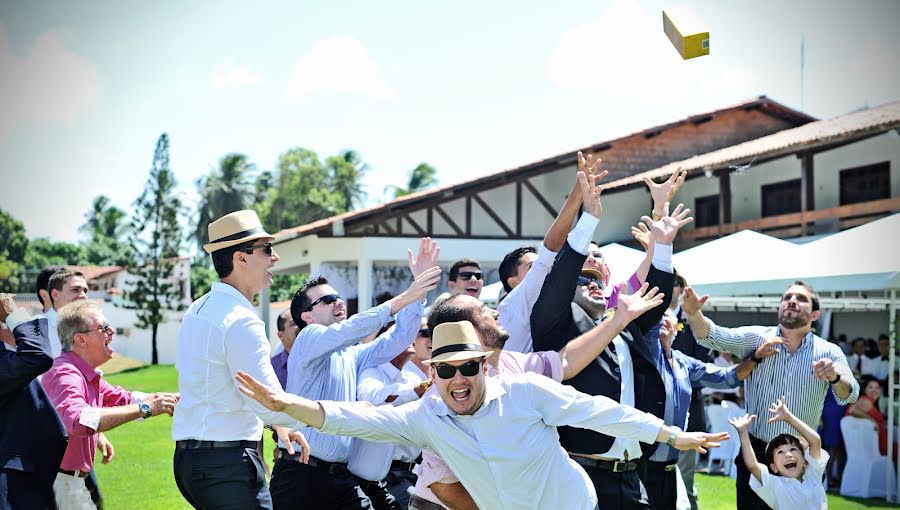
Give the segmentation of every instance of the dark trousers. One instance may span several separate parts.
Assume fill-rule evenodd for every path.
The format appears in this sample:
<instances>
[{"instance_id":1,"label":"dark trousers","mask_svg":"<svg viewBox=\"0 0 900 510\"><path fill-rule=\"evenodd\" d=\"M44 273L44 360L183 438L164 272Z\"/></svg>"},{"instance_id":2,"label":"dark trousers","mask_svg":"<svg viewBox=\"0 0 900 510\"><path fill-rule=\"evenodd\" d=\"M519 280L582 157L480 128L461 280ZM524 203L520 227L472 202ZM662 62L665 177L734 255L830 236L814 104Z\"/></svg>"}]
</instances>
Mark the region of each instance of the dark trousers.
<instances>
[{"instance_id":1,"label":"dark trousers","mask_svg":"<svg viewBox=\"0 0 900 510\"><path fill-rule=\"evenodd\" d=\"M404 509L408 508L412 490L416 483L418 476L408 469L391 469L385 479L388 491L393 495L400 508Z\"/></svg>"},{"instance_id":2,"label":"dark trousers","mask_svg":"<svg viewBox=\"0 0 900 510\"><path fill-rule=\"evenodd\" d=\"M196 509L236 510L249 509L257 509L272 510L272 501L266 481L263 463L255 448L243 448L238 446L227 448L204 448L192 449L176 448L174 456L174 473L177 486L183 497Z\"/></svg>"},{"instance_id":3,"label":"dark trousers","mask_svg":"<svg viewBox=\"0 0 900 510\"><path fill-rule=\"evenodd\" d=\"M377 481L369 481L356 477L359 485L365 494L371 501L374 510L399 510L406 507L400 507L395 498L388 489L385 480Z\"/></svg>"},{"instance_id":4,"label":"dark trousers","mask_svg":"<svg viewBox=\"0 0 900 510\"><path fill-rule=\"evenodd\" d=\"M654 462L646 460L642 460L639 465L638 472L646 490L650 507L655 510L675 510L677 498L677 481L676 472L674 468L667 471L666 466L675 466L677 459L670 462Z\"/></svg>"},{"instance_id":5,"label":"dark trousers","mask_svg":"<svg viewBox=\"0 0 900 510\"><path fill-rule=\"evenodd\" d=\"M323 463L318 466L307 465L282 457L275 464L271 481L271 491L274 510L311 509L373 509L372 503L359 485L356 478L344 466L331 469L322 467Z\"/></svg>"},{"instance_id":6,"label":"dark trousers","mask_svg":"<svg viewBox=\"0 0 900 510\"><path fill-rule=\"evenodd\" d=\"M95 471L93 468L85 479L85 483L88 490L90 492L91 498L98 510L103 510L103 498L98 483Z\"/></svg>"},{"instance_id":7,"label":"dark trousers","mask_svg":"<svg viewBox=\"0 0 900 510\"><path fill-rule=\"evenodd\" d=\"M769 510L770 507L760 498L756 495L750 487L749 482L752 475L747 468L743 460L742 451L739 452L735 461L737 472L736 488L737 498L737 508L744 510ZM762 469L768 469L768 465L765 459L765 450L767 443L750 435L750 441L757 460L760 464Z\"/></svg>"},{"instance_id":8,"label":"dark trousers","mask_svg":"<svg viewBox=\"0 0 900 510\"><path fill-rule=\"evenodd\" d=\"M642 509L649 509L648 501L642 496L641 483L637 471L623 472L616 473L611 471L582 466L585 470L594 485L598 498L598 502L602 504L604 509L619 509L623 510Z\"/></svg>"}]
</instances>

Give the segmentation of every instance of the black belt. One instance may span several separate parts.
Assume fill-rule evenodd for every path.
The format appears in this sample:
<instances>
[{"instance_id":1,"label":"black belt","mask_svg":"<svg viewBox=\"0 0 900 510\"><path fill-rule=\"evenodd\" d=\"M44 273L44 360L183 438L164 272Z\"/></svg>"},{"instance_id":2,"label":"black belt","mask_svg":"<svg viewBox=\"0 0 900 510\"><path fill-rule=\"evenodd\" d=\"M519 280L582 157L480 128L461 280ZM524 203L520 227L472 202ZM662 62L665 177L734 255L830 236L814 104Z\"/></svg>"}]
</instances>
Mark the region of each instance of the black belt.
<instances>
[{"instance_id":1,"label":"black belt","mask_svg":"<svg viewBox=\"0 0 900 510\"><path fill-rule=\"evenodd\" d=\"M653 469L662 470L667 472L675 470L677 466L677 462L666 462L648 461L648 466Z\"/></svg>"},{"instance_id":2,"label":"black belt","mask_svg":"<svg viewBox=\"0 0 900 510\"><path fill-rule=\"evenodd\" d=\"M636 471L638 465L638 461L618 461L598 459L572 455L569 457L579 464L585 467L615 472L615 473Z\"/></svg>"},{"instance_id":3,"label":"black belt","mask_svg":"<svg viewBox=\"0 0 900 510\"><path fill-rule=\"evenodd\" d=\"M58 469L58 472L64 474L76 477L77 478L87 478L89 474L89 471L72 470Z\"/></svg>"},{"instance_id":4,"label":"black belt","mask_svg":"<svg viewBox=\"0 0 900 510\"><path fill-rule=\"evenodd\" d=\"M414 494L410 496L409 507L410 509L423 510L445 510L445 508L441 505L434 503Z\"/></svg>"},{"instance_id":5,"label":"black belt","mask_svg":"<svg viewBox=\"0 0 900 510\"><path fill-rule=\"evenodd\" d=\"M390 469L393 470L408 471L412 471L416 464L416 461L406 462L398 460L392 461Z\"/></svg>"},{"instance_id":6,"label":"black belt","mask_svg":"<svg viewBox=\"0 0 900 510\"><path fill-rule=\"evenodd\" d=\"M310 455L307 465L322 470L327 471L331 474L349 473L346 463L327 462ZM289 454L287 450L283 448L279 448L281 455L280 459L301 463L302 465L302 454L298 453L293 454Z\"/></svg>"},{"instance_id":7,"label":"black belt","mask_svg":"<svg viewBox=\"0 0 900 510\"><path fill-rule=\"evenodd\" d=\"M191 439L189 440L184 440L176 441L176 447L182 449L200 449L223 448L249 448L258 449L261 445L261 441L238 440L234 441L217 441L197 440Z\"/></svg>"}]
</instances>

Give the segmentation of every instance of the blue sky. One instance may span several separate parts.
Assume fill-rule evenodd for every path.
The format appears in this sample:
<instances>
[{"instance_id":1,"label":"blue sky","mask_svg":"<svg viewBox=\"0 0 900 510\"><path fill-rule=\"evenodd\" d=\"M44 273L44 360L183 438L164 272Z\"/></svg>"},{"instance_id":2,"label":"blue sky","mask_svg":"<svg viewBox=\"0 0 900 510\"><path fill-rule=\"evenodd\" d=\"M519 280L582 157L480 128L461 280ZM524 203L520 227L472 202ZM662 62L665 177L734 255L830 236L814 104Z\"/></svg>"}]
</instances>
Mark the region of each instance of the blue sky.
<instances>
[{"instance_id":1,"label":"blue sky","mask_svg":"<svg viewBox=\"0 0 900 510\"><path fill-rule=\"evenodd\" d=\"M800 109L800 40L805 37L806 65L803 110L823 118L900 99L900 1L779 1L726 2L602 1L534 2L414 1L370 2L131 2L86 0L81 2L6 2L0 5L0 173L4 184L0 206L24 222L29 236L73 241L94 196L105 194L126 211L144 187L157 136L164 131L171 136L171 165L186 196L195 197L194 182L229 152L245 152L259 169L273 169L280 153L299 145L325 156L350 147L359 152L370 168L365 180L371 204L382 198L385 185L405 183L407 172L423 160L435 166L444 185L533 161L697 113L725 107L762 94ZM662 32L661 10L675 7L700 17L711 31L711 55L683 62Z\"/></svg>"}]
</instances>

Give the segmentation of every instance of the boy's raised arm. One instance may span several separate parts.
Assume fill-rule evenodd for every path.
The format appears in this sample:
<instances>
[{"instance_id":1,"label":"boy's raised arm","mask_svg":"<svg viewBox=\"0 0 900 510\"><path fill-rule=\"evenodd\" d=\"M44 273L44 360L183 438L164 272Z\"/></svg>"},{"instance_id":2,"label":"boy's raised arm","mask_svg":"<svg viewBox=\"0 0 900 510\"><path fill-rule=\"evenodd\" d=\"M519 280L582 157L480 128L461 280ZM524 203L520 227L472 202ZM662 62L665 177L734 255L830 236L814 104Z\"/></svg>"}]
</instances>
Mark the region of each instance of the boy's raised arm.
<instances>
[{"instance_id":1,"label":"boy's raised arm","mask_svg":"<svg viewBox=\"0 0 900 510\"><path fill-rule=\"evenodd\" d=\"M786 404L784 395L768 409L773 416L767 421L770 423L780 421L786 422L799 432L809 445L809 453L812 458L819 460L821 455L821 438L818 433L804 422L793 415Z\"/></svg>"},{"instance_id":2,"label":"boy's raised arm","mask_svg":"<svg viewBox=\"0 0 900 510\"><path fill-rule=\"evenodd\" d=\"M762 483L761 467L757 460L752 446L750 442L749 434L748 430L750 425L757 417L756 415L746 415L740 418L736 417L728 420L735 428L738 431L741 443L742 458L746 467L759 482Z\"/></svg>"}]
</instances>

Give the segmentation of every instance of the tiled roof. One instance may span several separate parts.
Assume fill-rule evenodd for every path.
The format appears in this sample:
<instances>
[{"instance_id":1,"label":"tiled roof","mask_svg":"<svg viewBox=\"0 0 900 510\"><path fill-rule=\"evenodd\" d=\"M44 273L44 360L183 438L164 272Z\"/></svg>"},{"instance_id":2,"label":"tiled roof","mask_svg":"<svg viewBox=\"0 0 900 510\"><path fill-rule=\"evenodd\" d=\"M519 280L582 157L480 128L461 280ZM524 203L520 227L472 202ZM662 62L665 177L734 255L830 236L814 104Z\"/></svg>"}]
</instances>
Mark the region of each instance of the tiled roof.
<instances>
[{"instance_id":1,"label":"tiled roof","mask_svg":"<svg viewBox=\"0 0 900 510\"><path fill-rule=\"evenodd\" d=\"M127 269L122 266L65 266L66 268L74 271L78 271L84 274L85 280L89 282L99 277Z\"/></svg>"},{"instance_id":2,"label":"tiled roof","mask_svg":"<svg viewBox=\"0 0 900 510\"><path fill-rule=\"evenodd\" d=\"M900 101L848 114L830 119L817 121L739 144L664 165L655 169L604 184L604 191L642 183L644 176L655 179L669 176L679 166L690 173L710 171L733 166L747 165L755 160L768 159L845 141L876 134L900 127Z\"/></svg>"}]
</instances>

